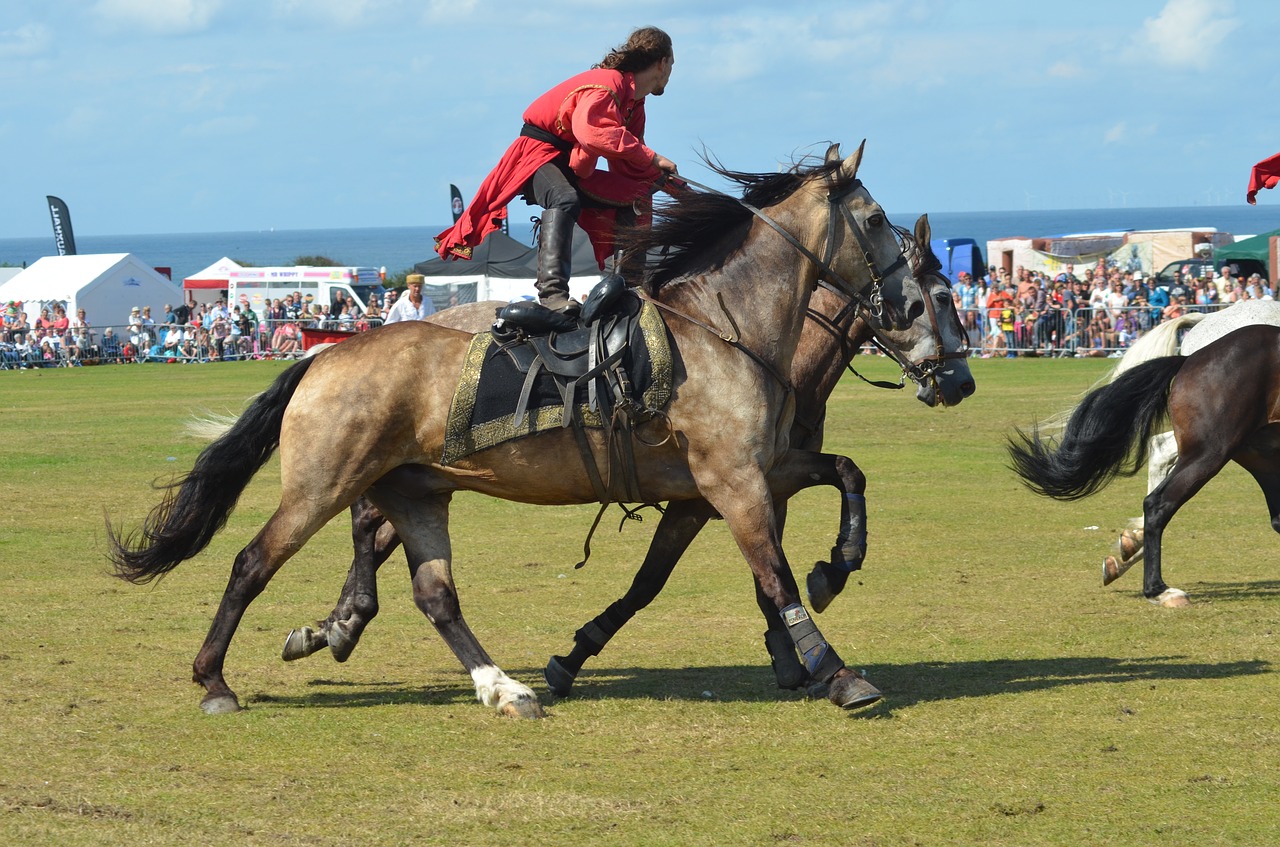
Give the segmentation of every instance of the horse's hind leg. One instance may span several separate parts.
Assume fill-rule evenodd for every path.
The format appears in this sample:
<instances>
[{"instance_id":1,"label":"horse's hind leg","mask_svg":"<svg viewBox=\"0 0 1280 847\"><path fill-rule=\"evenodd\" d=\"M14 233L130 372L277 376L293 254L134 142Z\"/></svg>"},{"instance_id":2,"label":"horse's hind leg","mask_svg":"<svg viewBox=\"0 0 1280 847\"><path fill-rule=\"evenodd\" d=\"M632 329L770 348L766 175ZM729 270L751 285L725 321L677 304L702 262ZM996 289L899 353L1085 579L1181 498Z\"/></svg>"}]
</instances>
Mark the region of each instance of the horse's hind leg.
<instances>
[{"instance_id":1,"label":"horse's hind leg","mask_svg":"<svg viewBox=\"0 0 1280 847\"><path fill-rule=\"evenodd\" d=\"M307 506L290 506L283 503L253 540L236 557L228 583L206 638L193 664L193 680L206 688L206 694L201 703L202 710L209 714L233 712L241 708L236 696L225 680L223 673L225 658L232 638L249 604L260 594L277 571L332 516L316 512Z\"/></svg>"},{"instance_id":2,"label":"horse's hind leg","mask_svg":"<svg viewBox=\"0 0 1280 847\"><path fill-rule=\"evenodd\" d=\"M290 630L281 653L284 661L292 661L311 655L327 646L337 661L345 662L357 644L364 629L378 613L376 572L401 542L394 528L366 497L362 496L350 507L354 557L337 603L326 619L317 623L315 628L305 626Z\"/></svg>"},{"instance_id":3,"label":"horse's hind leg","mask_svg":"<svg viewBox=\"0 0 1280 847\"><path fill-rule=\"evenodd\" d=\"M1113 546L1113 552L1103 559L1103 586L1109 585L1135 565L1143 561L1145 538L1144 519L1140 517L1130 521L1130 525L1121 534ZM1148 465L1148 493L1153 492L1169 474L1178 458L1178 451L1175 436L1171 430L1153 436L1149 442Z\"/></svg>"},{"instance_id":4,"label":"horse's hind leg","mask_svg":"<svg viewBox=\"0 0 1280 847\"><path fill-rule=\"evenodd\" d=\"M1145 550L1143 595L1152 602L1164 606L1185 606L1189 602L1185 592L1168 586L1162 578L1162 538L1164 530L1176 512L1225 466L1227 460L1221 441L1204 450L1200 446L1185 448L1170 474L1144 501Z\"/></svg>"},{"instance_id":5,"label":"horse's hind leg","mask_svg":"<svg viewBox=\"0 0 1280 847\"><path fill-rule=\"evenodd\" d=\"M676 501L669 504L660 520L646 557L624 596L610 605L606 610L582 626L574 635L574 647L568 656L552 656L544 672L545 678L552 693L563 698L569 695L577 675L588 658L598 655L611 638L639 611L651 603L662 590L679 559L706 523L716 513L704 500L692 501Z\"/></svg>"},{"instance_id":6,"label":"horse's hind leg","mask_svg":"<svg viewBox=\"0 0 1280 847\"><path fill-rule=\"evenodd\" d=\"M543 711L532 689L512 679L493 662L463 618L451 571L451 547L448 534L449 494L428 495L420 499L401 497L389 489L375 487L368 495L396 526L404 545L409 564L415 602L473 678L478 700L505 715L530 718L543 716Z\"/></svg>"}]
</instances>

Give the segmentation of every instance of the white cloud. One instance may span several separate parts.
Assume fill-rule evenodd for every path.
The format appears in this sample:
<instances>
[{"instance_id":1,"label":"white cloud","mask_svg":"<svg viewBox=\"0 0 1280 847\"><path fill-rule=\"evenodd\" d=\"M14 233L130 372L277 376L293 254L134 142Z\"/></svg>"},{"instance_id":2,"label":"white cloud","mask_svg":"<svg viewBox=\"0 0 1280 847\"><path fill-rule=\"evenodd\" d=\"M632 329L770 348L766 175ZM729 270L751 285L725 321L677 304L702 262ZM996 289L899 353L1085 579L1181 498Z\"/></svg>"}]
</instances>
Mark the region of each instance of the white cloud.
<instances>
[{"instance_id":1,"label":"white cloud","mask_svg":"<svg viewBox=\"0 0 1280 847\"><path fill-rule=\"evenodd\" d=\"M1239 19L1232 17L1233 5L1229 0L1169 0L1157 17L1146 19L1138 36L1141 45L1153 48L1159 61L1168 66L1207 70L1212 62L1233 59L1219 55L1219 49L1229 34L1240 26Z\"/></svg>"},{"instance_id":2,"label":"white cloud","mask_svg":"<svg viewBox=\"0 0 1280 847\"><path fill-rule=\"evenodd\" d=\"M92 10L109 25L125 28L134 28L154 34L184 34L202 31L206 28L220 8L222 0L98 0Z\"/></svg>"},{"instance_id":3,"label":"white cloud","mask_svg":"<svg viewBox=\"0 0 1280 847\"><path fill-rule=\"evenodd\" d=\"M1075 62L1071 61L1058 61L1049 67L1047 72L1050 77L1062 79L1072 79L1082 77L1085 72L1083 68Z\"/></svg>"},{"instance_id":4,"label":"white cloud","mask_svg":"<svg viewBox=\"0 0 1280 847\"><path fill-rule=\"evenodd\" d=\"M40 54L46 49L50 42L50 31L45 27L38 24L28 24L13 30L0 31L0 59L28 57Z\"/></svg>"},{"instance_id":5,"label":"white cloud","mask_svg":"<svg viewBox=\"0 0 1280 847\"><path fill-rule=\"evenodd\" d=\"M1104 142L1109 144L1123 141L1127 135L1127 127L1125 122L1121 121L1110 128L1104 135Z\"/></svg>"}]
</instances>

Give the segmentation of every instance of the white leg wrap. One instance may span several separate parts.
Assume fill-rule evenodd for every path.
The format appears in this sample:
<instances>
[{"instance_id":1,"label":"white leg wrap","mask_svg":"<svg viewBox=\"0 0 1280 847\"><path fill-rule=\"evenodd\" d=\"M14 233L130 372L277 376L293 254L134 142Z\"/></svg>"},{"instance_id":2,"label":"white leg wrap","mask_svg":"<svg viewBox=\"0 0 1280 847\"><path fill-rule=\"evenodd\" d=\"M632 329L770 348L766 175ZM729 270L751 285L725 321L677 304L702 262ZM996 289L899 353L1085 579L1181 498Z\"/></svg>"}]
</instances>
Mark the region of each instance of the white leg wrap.
<instances>
[{"instance_id":1,"label":"white leg wrap","mask_svg":"<svg viewBox=\"0 0 1280 847\"><path fill-rule=\"evenodd\" d=\"M475 669L471 673L475 686L478 700L486 706L500 710L511 702L524 699L536 700L536 695L529 687L512 679L496 666L490 665Z\"/></svg>"}]
</instances>

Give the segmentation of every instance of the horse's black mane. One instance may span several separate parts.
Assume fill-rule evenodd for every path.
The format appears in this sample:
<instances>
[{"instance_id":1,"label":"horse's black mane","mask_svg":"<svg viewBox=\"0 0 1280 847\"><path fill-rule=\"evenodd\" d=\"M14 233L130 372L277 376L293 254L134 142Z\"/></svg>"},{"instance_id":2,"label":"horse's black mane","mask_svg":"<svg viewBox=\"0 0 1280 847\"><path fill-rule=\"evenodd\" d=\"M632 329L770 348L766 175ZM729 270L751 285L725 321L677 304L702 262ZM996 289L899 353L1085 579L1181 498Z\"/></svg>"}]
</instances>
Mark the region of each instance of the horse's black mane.
<instances>
[{"instance_id":1,"label":"horse's black mane","mask_svg":"<svg viewBox=\"0 0 1280 847\"><path fill-rule=\"evenodd\" d=\"M710 192L687 190L656 206L652 228L638 228L619 235L619 246L631 254L647 256L644 289L654 295L665 285L679 278L717 268L745 239L753 214L743 203L763 209L783 201L811 179L823 177L836 192L845 188L857 177L843 173L840 160L815 164L800 161L786 171L760 174L732 171L704 155L703 160L713 171L742 188L741 202L734 197Z\"/></svg>"}]
</instances>

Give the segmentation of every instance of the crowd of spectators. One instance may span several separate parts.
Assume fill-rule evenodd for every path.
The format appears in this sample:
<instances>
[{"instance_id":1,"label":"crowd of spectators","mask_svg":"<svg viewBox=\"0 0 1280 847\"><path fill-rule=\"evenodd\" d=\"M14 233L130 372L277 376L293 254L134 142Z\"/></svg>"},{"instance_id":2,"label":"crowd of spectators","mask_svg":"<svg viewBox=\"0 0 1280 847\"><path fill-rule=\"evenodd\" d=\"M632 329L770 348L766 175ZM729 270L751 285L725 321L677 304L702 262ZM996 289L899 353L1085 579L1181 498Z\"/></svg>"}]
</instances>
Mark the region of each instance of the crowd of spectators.
<instances>
[{"instance_id":1,"label":"crowd of spectators","mask_svg":"<svg viewBox=\"0 0 1280 847\"><path fill-rule=\"evenodd\" d=\"M133 307L125 326L93 327L81 308L75 319L69 319L62 304L43 309L33 321L20 302L5 303L0 333L0 368L71 367L97 363L194 362L273 358L295 358L303 355L303 329L358 332L380 326L397 297L393 289L382 296L372 295L366 310L348 295L343 301L320 305L299 291L273 301L258 315L246 299L230 306L224 298L212 303L182 303L165 306L165 315L153 316L150 307Z\"/></svg>"},{"instance_id":2,"label":"crowd of spectators","mask_svg":"<svg viewBox=\"0 0 1280 847\"><path fill-rule=\"evenodd\" d=\"M953 298L975 354L984 357L1030 355L1061 357L1105 356L1120 357L1132 342L1159 323L1193 311L1212 311L1249 299L1273 300L1273 292L1258 273L1241 280L1229 264L1210 277L1185 276L1158 284L1140 271L1118 269L1101 262L1077 274L1074 265L1068 264L1056 275L1019 267L1012 272L993 266L977 281L962 271L953 289Z\"/></svg>"}]
</instances>

